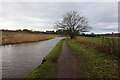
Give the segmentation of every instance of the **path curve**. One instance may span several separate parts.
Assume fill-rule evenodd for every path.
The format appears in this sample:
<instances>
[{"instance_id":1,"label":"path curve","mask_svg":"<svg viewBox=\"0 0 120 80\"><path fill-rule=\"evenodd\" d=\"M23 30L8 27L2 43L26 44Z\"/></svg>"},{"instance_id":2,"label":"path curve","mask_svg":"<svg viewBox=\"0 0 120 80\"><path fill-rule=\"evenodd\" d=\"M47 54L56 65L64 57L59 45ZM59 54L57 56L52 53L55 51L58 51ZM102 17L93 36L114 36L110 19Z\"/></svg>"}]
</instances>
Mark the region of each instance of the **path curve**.
<instances>
[{"instance_id":1,"label":"path curve","mask_svg":"<svg viewBox=\"0 0 120 80\"><path fill-rule=\"evenodd\" d=\"M76 78L77 76L75 72L76 64L77 66L77 61L75 57L74 58L74 54L73 56L72 53L68 47L67 44L67 40L65 40L63 44L63 46L61 54L58 60L58 66L57 64L58 68L57 78Z\"/></svg>"}]
</instances>

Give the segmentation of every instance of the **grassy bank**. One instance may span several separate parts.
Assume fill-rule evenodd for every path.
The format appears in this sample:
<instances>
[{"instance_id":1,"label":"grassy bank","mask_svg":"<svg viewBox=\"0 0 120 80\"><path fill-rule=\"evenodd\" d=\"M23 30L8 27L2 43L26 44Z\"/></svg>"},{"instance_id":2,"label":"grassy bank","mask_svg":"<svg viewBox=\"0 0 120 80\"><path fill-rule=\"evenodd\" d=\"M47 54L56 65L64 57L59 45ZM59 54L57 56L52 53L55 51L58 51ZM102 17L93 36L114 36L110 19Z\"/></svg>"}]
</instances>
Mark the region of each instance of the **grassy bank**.
<instances>
[{"instance_id":1,"label":"grassy bank","mask_svg":"<svg viewBox=\"0 0 120 80\"><path fill-rule=\"evenodd\" d=\"M78 64L76 69L76 73L77 72L79 77L83 77L84 78L88 77L101 78L117 78L118 76L118 59L117 61L116 57L110 56L112 55L102 54L95 49L91 47L86 47L86 46L79 43L75 40L70 40L69 39L68 44L73 51L73 54L76 55L77 58L79 63Z\"/></svg>"},{"instance_id":2,"label":"grassy bank","mask_svg":"<svg viewBox=\"0 0 120 80\"><path fill-rule=\"evenodd\" d=\"M0 35L2 38L2 45L11 44L23 43L28 42L32 42L45 40L50 39L57 37L57 35L51 34L35 33L23 32L19 32L15 31L17 32L2 31L2 35Z\"/></svg>"},{"instance_id":3,"label":"grassy bank","mask_svg":"<svg viewBox=\"0 0 120 80\"><path fill-rule=\"evenodd\" d=\"M27 75L27 78L55 78L57 69L57 60L61 51L63 42L64 42L64 39L63 39L58 43L57 44L53 49L44 59L42 64L40 65Z\"/></svg>"}]
</instances>

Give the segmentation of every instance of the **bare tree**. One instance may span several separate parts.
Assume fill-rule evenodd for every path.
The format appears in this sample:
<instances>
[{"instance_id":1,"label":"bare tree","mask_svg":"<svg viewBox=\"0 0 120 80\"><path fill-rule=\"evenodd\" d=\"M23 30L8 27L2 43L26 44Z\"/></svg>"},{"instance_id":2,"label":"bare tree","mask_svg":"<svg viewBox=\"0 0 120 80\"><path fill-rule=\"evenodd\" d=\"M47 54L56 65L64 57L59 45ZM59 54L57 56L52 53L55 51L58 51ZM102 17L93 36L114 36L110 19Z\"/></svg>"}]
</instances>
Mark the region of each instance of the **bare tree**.
<instances>
[{"instance_id":1,"label":"bare tree","mask_svg":"<svg viewBox=\"0 0 120 80\"><path fill-rule=\"evenodd\" d=\"M82 17L79 13L78 15L78 12L74 11L69 11L71 12L67 12L64 16L63 14L63 19L61 21L57 21L55 24L55 26L59 29L61 29L66 30L71 39L76 37L76 35L80 32L85 32L89 30L90 28L88 24L88 23L87 19L83 16Z\"/></svg>"}]
</instances>

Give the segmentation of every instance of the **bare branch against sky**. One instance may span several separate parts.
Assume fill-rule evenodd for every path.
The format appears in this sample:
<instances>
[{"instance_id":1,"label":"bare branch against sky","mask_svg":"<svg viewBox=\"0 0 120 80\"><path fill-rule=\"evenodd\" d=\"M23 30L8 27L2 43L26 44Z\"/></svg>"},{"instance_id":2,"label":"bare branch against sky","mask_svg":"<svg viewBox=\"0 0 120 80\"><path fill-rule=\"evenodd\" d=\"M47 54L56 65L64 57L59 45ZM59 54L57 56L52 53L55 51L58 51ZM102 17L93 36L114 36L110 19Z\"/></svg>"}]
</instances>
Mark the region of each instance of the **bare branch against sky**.
<instances>
[{"instance_id":1,"label":"bare branch against sky","mask_svg":"<svg viewBox=\"0 0 120 80\"><path fill-rule=\"evenodd\" d=\"M1 7L0 8L2 9L0 13L2 13L2 15L0 15L0 20L1 24L0 25L0 29L22 29L26 28L26 29L43 30L41 31L50 30L54 30L54 23L58 20L60 20L62 15L66 12L69 11L74 10L85 16L89 21L89 22L93 29L92 28L91 32L99 33L112 32L117 32L118 30L118 3L116 2L3 2L5 3L0 3Z\"/></svg>"}]
</instances>

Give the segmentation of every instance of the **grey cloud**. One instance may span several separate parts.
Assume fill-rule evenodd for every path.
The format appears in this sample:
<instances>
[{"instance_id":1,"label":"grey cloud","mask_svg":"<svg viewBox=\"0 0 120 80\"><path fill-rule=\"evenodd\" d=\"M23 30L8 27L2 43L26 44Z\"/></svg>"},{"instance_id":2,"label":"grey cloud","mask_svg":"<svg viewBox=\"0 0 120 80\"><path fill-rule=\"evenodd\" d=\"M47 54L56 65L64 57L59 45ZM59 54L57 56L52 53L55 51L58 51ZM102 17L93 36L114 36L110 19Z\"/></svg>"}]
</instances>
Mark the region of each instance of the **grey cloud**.
<instances>
[{"instance_id":1,"label":"grey cloud","mask_svg":"<svg viewBox=\"0 0 120 80\"><path fill-rule=\"evenodd\" d=\"M16 26L16 28L23 28L23 27L24 26L28 26L24 28L44 29L44 30L49 29L49 30L55 28L53 26L56 21L61 19L63 14L67 11L69 11L73 10L78 11L81 15L86 16L90 23L93 27L92 31L94 30L98 32L101 31L99 32L105 31L103 32L113 31L111 30L117 31L117 27L113 27L118 25L115 23L119 22L117 21L118 13L118 7L117 2L98 2L20 2L14 3L16 2L11 3L7 2L9 3L2 3L2 11L3 15L2 18L6 19L6 26L8 26L8 28L12 28L7 25L8 21L12 22L12 25ZM104 28L103 25L99 25L102 24L104 23ZM18 25L20 26L23 26L21 27L18 27ZM0 26L2 26L1 24ZM4 28L3 26L2 28Z\"/></svg>"}]
</instances>

